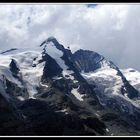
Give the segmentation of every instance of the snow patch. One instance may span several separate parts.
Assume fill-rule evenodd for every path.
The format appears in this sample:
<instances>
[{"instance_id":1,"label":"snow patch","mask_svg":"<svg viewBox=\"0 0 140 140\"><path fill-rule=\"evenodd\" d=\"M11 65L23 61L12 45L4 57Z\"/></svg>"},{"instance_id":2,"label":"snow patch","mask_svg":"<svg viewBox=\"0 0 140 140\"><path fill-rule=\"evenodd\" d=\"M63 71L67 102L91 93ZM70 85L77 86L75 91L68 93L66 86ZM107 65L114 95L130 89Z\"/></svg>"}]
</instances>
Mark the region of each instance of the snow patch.
<instances>
[{"instance_id":1,"label":"snow patch","mask_svg":"<svg viewBox=\"0 0 140 140\"><path fill-rule=\"evenodd\" d=\"M64 110L59 110L54 112L61 112L67 114L68 114L68 113L67 109L62 109Z\"/></svg>"},{"instance_id":2,"label":"snow patch","mask_svg":"<svg viewBox=\"0 0 140 140\"><path fill-rule=\"evenodd\" d=\"M71 92L79 101L83 101L83 98L82 97L86 95L81 95L78 91L78 90L80 86L77 88L73 88L71 91Z\"/></svg>"},{"instance_id":3,"label":"snow patch","mask_svg":"<svg viewBox=\"0 0 140 140\"><path fill-rule=\"evenodd\" d=\"M95 113L95 115L99 117L99 114Z\"/></svg>"},{"instance_id":4,"label":"snow patch","mask_svg":"<svg viewBox=\"0 0 140 140\"><path fill-rule=\"evenodd\" d=\"M111 136L115 135L113 134L112 132Z\"/></svg>"},{"instance_id":5,"label":"snow patch","mask_svg":"<svg viewBox=\"0 0 140 140\"><path fill-rule=\"evenodd\" d=\"M78 81L77 80L73 80L73 83L78 83Z\"/></svg>"},{"instance_id":6,"label":"snow patch","mask_svg":"<svg viewBox=\"0 0 140 140\"><path fill-rule=\"evenodd\" d=\"M128 94L126 93L123 95L128 98Z\"/></svg>"},{"instance_id":7,"label":"snow patch","mask_svg":"<svg viewBox=\"0 0 140 140\"><path fill-rule=\"evenodd\" d=\"M46 84L42 84L40 81L40 85L43 87L49 88L47 87L50 87Z\"/></svg>"},{"instance_id":8,"label":"snow patch","mask_svg":"<svg viewBox=\"0 0 140 140\"><path fill-rule=\"evenodd\" d=\"M109 130L110 129L106 128L106 131L109 132Z\"/></svg>"},{"instance_id":9,"label":"snow patch","mask_svg":"<svg viewBox=\"0 0 140 140\"><path fill-rule=\"evenodd\" d=\"M19 101L24 101L25 100L22 96L18 96L17 99L21 100Z\"/></svg>"},{"instance_id":10,"label":"snow patch","mask_svg":"<svg viewBox=\"0 0 140 140\"><path fill-rule=\"evenodd\" d=\"M54 76L52 79L55 80L59 80L63 78L63 77Z\"/></svg>"}]
</instances>

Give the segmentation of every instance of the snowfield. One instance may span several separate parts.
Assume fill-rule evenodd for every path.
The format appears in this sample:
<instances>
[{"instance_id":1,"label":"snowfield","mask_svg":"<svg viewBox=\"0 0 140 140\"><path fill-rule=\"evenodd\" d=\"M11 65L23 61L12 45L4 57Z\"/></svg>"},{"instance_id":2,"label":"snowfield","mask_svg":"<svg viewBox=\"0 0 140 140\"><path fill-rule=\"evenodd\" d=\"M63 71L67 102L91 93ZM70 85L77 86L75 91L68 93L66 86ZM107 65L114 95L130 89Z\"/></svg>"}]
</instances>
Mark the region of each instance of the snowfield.
<instances>
[{"instance_id":1,"label":"snowfield","mask_svg":"<svg viewBox=\"0 0 140 140\"><path fill-rule=\"evenodd\" d=\"M116 70L113 68L106 66L108 65L103 65L102 67L93 72L86 73L82 72L81 71L81 75L91 84L95 84L99 91L108 98L115 98L121 100L121 99L127 102L126 103L131 109L131 106L127 103L130 103L136 107L140 107L140 100L138 99L135 101L128 98L128 94L127 91L123 96L121 93L121 88L123 87L125 91L126 91L121 76L117 75L117 70ZM136 80L134 83L134 81L136 74L134 74L133 83L137 84L136 83ZM133 76L131 74L130 76L128 76L129 79L131 76L131 81ZM106 104L99 102L103 105L105 105ZM123 106L123 102L122 100L122 104ZM127 76L125 77L127 78ZM102 100L101 98L100 100Z\"/></svg>"},{"instance_id":2,"label":"snowfield","mask_svg":"<svg viewBox=\"0 0 140 140\"><path fill-rule=\"evenodd\" d=\"M82 97L86 95L81 95L78 91L79 87L77 88L73 88L71 91L71 92L79 101L83 101L83 98Z\"/></svg>"},{"instance_id":3,"label":"snowfield","mask_svg":"<svg viewBox=\"0 0 140 140\"><path fill-rule=\"evenodd\" d=\"M139 92L140 90L140 72L134 69L130 68L128 69L121 69L122 72L131 85L135 87Z\"/></svg>"},{"instance_id":4,"label":"snowfield","mask_svg":"<svg viewBox=\"0 0 140 140\"><path fill-rule=\"evenodd\" d=\"M100 87L100 83L102 86L103 84L104 90L105 93L109 93L111 91L112 94L116 95L120 94L121 87L124 85L122 80L120 76L117 75L117 71L114 69L108 67L104 67L100 69L98 69L94 72L84 73L82 71L81 75L86 79L94 81L98 86L98 83Z\"/></svg>"},{"instance_id":5,"label":"snowfield","mask_svg":"<svg viewBox=\"0 0 140 140\"><path fill-rule=\"evenodd\" d=\"M34 95L38 93L39 92L35 89L38 87L39 87L41 78L43 71L45 63L42 63L38 64L38 62L42 57L39 55L41 54L40 52L30 51L28 52L26 52L18 53L14 55L13 54L7 55L0 55L0 59L1 57L2 61L0 61L0 76L2 80L2 75L3 75L10 81L16 84L17 84L18 87L23 87L23 85L15 78L13 76L10 70L9 69L9 65L12 59L16 60L17 63L20 70L20 73L24 82L24 86L26 87L29 94L29 98L34 98ZM33 67L33 64L37 64L36 67ZM17 97L21 100L24 100L20 97ZM34 58L38 58L35 61L34 63Z\"/></svg>"}]
</instances>

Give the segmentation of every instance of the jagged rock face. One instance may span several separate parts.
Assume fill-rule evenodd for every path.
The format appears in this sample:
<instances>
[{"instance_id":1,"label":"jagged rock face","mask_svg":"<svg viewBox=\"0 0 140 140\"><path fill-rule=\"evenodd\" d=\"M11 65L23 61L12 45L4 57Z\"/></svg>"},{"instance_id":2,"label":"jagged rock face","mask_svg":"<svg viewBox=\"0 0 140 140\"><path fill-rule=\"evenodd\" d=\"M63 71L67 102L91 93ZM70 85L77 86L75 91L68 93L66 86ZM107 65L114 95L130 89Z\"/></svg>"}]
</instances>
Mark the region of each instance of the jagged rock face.
<instances>
[{"instance_id":1,"label":"jagged rock face","mask_svg":"<svg viewBox=\"0 0 140 140\"><path fill-rule=\"evenodd\" d=\"M86 72L95 71L97 69L102 67L103 64L104 66L104 61L105 61L104 57L95 52L84 50L81 49L77 51L73 54L73 57L75 61L76 65L80 72L82 71ZM105 64L107 64L106 62ZM109 66L109 63L108 64Z\"/></svg>"},{"instance_id":2,"label":"jagged rock face","mask_svg":"<svg viewBox=\"0 0 140 140\"><path fill-rule=\"evenodd\" d=\"M11 71L15 77L16 75L17 77L17 73L18 74L20 70L17 65L17 63L13 58L9 66Z\"/></svg>"},{"instance_id":3,"label":"jagged rock face","mask_svg":"<svg viewBox=\"0 0 140 140\"><path fill-rule=\"evenodd\" d=\"M53 77L61 74L62 70L58 64L57 64L55 60L51 58L48 54L45 54L44 58L43 56L43 61L45 61L45 66L43 72L42 81L46 79L47 81L48 78L52 78Z\"/></svg>"}]
</instances>

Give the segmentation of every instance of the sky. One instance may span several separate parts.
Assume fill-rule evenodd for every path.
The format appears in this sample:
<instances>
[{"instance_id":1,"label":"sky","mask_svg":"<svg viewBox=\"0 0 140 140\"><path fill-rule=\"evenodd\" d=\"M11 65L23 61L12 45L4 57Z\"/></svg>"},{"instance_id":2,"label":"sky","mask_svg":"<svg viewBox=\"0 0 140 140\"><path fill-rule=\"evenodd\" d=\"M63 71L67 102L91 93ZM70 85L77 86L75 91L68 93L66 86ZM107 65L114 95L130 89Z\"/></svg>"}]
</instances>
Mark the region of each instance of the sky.
<instances>
[{"instance_id":1,"label":"sky","mask_svg":"<svg viewBox=\"0 0 140 140\"><path fill-rule=\"evenodd\" d=\"M20 48L18 49L26 48L30 50L34 50L46 39L50 36L54 36L58 41L66 47L70 46L72 53L79 49L84 49L91 50L97 52L102 55L109 60L113 61L115 64L121 68L132 68L136 69L140 71L140 54L139 56L140 50L140 5L124 4L92 4L94 5L78 4L73 5L71 4L28 4L24 4L20 5L14 4L9 5L0 4L0 51L5 50L13 48Z\"/></svg>"}]
</instances>

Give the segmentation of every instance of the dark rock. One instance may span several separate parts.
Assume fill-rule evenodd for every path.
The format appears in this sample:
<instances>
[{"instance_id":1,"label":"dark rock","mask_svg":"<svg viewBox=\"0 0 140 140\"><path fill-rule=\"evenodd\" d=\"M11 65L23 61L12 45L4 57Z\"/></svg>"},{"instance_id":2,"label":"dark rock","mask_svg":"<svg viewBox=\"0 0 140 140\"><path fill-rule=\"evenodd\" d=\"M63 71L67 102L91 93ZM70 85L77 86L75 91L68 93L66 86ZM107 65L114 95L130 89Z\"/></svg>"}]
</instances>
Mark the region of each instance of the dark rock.
<instances>
[{"instance_id":1,"label":"dark rock","mask_svg":"<svg viewBox=\"0 0 140 140\"><path fill-rule=\"evenodd\" d=\"M17 63L13 58L9 66L11 71L14 75L14 76L18 76L16 75L18 74L20 70L17 65Z\"/></svg>"},{"instance_id":2,"label":"dark rock","mask_svg":"<svg viewBox=\"0 0 140 140\"><path fill-rule=\"evenodd\" d=\"M81 72L81 71L88 72L93 71L99 68L101 68L101 64L100 62L104 60L104 57L95 52L91 51L83 50L81 49L77 51L73 54L73 60L74 58L77 69Z\"/></svg>"},{"instance_id":3,"label":"dark rock","mask_svg":"<svg viewBox=\"0 0 140 140\"><path fill-rule=\"evenodd\" d=\"M13 51L18 50L17 48L13 48L2 52L0 53L3 54Z\"/></svg>"},{"instance_id":4,"label":"dark rock","mask_svg":"<svg viewBox=\"0 0 140 140\"><path fill-rule=\"evenodd\" d=\"M53 77L61 74L62 70L60 67L53 58L51 58L48 54L44 54L46 55L43 57L43 59L45 62L45 66L43 72L42 81L47 80L45 79L52 78Z\"/></svg>"}]
</instances>

